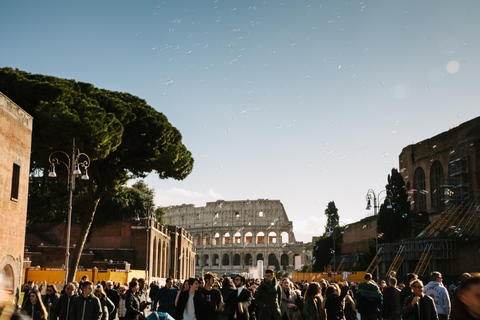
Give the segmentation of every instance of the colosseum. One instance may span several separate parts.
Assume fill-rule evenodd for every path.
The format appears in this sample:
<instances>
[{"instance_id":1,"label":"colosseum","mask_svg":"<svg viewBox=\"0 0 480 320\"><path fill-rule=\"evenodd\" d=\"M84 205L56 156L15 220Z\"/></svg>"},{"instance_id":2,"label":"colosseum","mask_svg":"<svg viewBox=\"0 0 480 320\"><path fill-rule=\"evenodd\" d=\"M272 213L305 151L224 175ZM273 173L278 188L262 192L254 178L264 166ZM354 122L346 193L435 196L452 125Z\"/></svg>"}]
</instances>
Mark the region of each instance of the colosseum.
<instances>
[{"instance_id":1,"label":"colosseum","mask_svg":"<svg viewBox=\"0 0 480 320\"><path fill-rule=\"evenodd\" d=\"M214 202L208 202L205 207L196 207L192 204L165 207L165 221L185 229L192 235L197 255L196 256L195 271L198 276L208 271L221 275L228 275L234 273L249 273L255 276L260 276L262 269L268 268L292 271L300 268L304 263L309 263L312 257L312 243L296 242L293 230L293 224L288 219L285 209L279 200L258 200L227 201L221 200Z\"/></svg>"}]
</instances>

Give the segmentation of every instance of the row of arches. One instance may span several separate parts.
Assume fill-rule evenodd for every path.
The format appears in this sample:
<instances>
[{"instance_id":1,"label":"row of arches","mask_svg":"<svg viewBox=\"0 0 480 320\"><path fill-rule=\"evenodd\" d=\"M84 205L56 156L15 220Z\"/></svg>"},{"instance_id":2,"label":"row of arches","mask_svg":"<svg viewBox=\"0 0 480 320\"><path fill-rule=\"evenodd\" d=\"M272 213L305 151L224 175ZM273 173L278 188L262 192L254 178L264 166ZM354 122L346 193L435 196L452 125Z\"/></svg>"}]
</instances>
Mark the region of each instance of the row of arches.
<instances>
[{"instance_id":1,"label":"row of arches","mask_svg":"<svg viewBox=\"0 0 480 320\"><path fill-rule=\"evenodd\" d=\"M444 183L444 172L443 167L439 160L435 160L430 168L429 181L429 190L427 190L426 176L423 168L419 167L415 169L413 179L413 184L412 188L414 189L413 196L413 201L415 211L419 211L426 210L427 206L427 195L430 194L430 199L431 207L434 208L443 207L443 199L442 186ZM407 185L407 189L410 190L410 186Z\"/></svg>"},{"instance_id":2,"label":"row of arches","mask_svg":"<svg viewBox=\"0 0 480 320\"><path fill-rule=\"evenodd\" d=\"M283 232L278 235L274 231L267 233L261 231L255 234L249 231L243 234L239 230L231 235L229 231L221 234L218 232L213 235L207 233L194 235L194 246L201 246L214 245L212 246L233 244L237 245L244 244L267 244L288 243L290 238L288 232Z\"/></svg>"},{"instance_id":3,"label":"row of arches","mask_svg":"<svg viewBox=\"0 0 480 320\"><path fill-rule=\"evenodd\" d=\"M234 254L230 254L226 253L222 255L216 254L208 255L210 254L203 254L201 257L197 255L196 260L196 266L255 266L257 262L264 259L264 256L261 252L256 255L248 253L240 255L239 253ZM277 255L272 253L268 255L267 265L272 266L278 265L281 266L288 266L293 265L294 258L290 259L288 254L280 254L280 260L277 260ZM300 255L298 254L294 254L293 257Z\"/></svg>"}]
</instances>

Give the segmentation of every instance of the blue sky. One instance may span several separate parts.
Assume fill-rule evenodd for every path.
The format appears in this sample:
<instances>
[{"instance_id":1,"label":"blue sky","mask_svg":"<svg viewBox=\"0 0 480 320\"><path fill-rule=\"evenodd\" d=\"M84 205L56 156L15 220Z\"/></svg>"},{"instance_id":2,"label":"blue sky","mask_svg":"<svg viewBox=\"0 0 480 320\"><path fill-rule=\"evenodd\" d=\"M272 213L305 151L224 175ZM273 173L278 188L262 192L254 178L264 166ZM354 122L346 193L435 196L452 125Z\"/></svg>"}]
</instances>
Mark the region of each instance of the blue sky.
<instances>
[{"instance_id":1,"label":"blue sky","mask_svg":"<svg viewBox=\"0 0 480 320\"><path fill-rule=\"evenodd\" d=\"M164 1L41 1L1 1L0 20L0 66L83 81L111 90L129 92L142 98L167 116L170 122L182 132L184 142L195 158L194 172L184 181L160 180L153 175L146 179L147 184L155 189L157 205L165 206L188 203L204 206L207 201L257 199L281 199L294 228L298 240L308 241L324 231L324 211L329 201L336 201L342 223L356 221L371 213L365 210L367 189L382 190L392 167L398 168L398 156L403 148L456 126L479 115L478 75L480 70L480 2L476 1L251 1L198 1L186 0Z\"/></svg>"}]
</instances>

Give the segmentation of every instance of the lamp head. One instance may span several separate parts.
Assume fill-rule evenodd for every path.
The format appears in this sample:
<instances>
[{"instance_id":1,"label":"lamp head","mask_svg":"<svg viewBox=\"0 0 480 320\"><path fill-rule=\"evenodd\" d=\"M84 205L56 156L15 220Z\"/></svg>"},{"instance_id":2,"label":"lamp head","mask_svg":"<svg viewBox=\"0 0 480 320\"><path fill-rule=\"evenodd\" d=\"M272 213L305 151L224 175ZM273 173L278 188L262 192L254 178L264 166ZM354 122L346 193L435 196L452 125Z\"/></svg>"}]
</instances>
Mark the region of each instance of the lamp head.
<instances>
[{"instance_id":1,"label":"lamp head","mask_svg":"<svg viewBox=\"0 0 480 320\"><path fill-rule=\"evenodd\" d=\"M56 178L56 176L57 176L55 171L53 170L49 172L48 177L52 178Z\"/></svg>"},{"instance_id":2,"label":"lamp head","mask_svg":"<svg viewBox=\"0 0 480 320\"><path fill-rule=\"evenodd\" d=\"M366 210L371 210L371 207L372 209L370 198L367 202Z\"/></svg>"}]
</instances>

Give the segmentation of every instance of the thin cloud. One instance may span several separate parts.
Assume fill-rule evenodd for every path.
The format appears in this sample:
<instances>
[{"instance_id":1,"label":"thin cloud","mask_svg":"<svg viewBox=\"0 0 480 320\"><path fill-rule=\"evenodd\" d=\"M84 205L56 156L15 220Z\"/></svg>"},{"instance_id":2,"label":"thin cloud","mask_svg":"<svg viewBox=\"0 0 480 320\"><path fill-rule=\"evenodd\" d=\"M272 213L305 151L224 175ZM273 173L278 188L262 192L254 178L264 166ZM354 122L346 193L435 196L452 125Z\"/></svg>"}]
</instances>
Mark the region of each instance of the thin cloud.
<instances>
[{"instance_id":1,"label":"thin cloud","mask_svg":"<svg viewBox=\"0 0 480 320\"><path fill-rule=\"evenodd\" d=\"M193 204L196 206L205 206L206 202L215 201L224 197L212 189L208 189L208 190L204 192L196 191L189 190L181 188L171 188L169 189L160 189L155 191L155 204L158 206L165 206L187 204Z\"/></svg>"}]
</instances>

